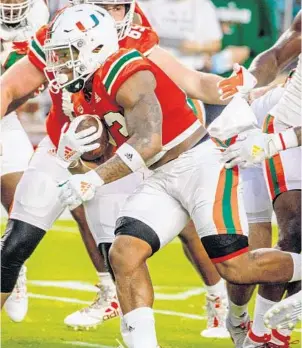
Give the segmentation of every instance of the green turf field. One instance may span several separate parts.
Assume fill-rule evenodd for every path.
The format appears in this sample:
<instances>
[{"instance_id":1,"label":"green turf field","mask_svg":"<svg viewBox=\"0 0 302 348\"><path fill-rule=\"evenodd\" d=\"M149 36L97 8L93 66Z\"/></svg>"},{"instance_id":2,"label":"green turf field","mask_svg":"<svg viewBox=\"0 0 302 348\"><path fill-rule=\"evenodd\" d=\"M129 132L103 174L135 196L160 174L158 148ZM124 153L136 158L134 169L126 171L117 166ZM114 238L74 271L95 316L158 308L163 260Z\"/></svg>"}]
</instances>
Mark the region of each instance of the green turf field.
<instances>
[{"instance_id":1,"label":"green turf field","mask_svg":"<svg viewBox=\"0 0 302 348\"><path fill-rule=\"evenodd\" d=\"M18 324L11 322L4 313L2 317L2 348L66 348L71 347L114 348L118 346L116 339L121 340L119 332L119 319L113 319L92 331L74 331L65 327L63 321L65 316L79 309L94 298L94 294L87 285L95 284L97 279L73 222L59 221L55 226L46 236L28 263L28 289L30 294L28 315L24 322ZM207 347L224 348L233 347L230 340L205 339L200 336L200 332L206 325L204 318L205 297L201 281L186 260L181 250L181 246L177 240L158 253L151 259L149 264L157 298L155 304L157 329L159 342L163 348L188 348ZM294 339L298 339L301 334L298 330L294 335ZM292 346L299 348L300 344Z\"/></svg>"}]
</instances>

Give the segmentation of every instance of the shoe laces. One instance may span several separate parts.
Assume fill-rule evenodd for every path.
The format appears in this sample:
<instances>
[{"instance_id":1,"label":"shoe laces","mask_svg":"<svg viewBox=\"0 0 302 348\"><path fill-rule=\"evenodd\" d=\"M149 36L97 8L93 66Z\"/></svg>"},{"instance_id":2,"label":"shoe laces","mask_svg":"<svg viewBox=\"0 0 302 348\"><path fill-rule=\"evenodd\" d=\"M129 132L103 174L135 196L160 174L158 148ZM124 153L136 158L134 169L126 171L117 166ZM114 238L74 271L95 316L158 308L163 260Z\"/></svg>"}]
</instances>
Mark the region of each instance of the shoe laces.
<instances>
[{"instance_id":1,"label":"shoe laces","mask_svg":"<svg viewBox=\"0 0 302 348\"><path fill-rule=\"evenodd\" d=\"M88 311L91 309L99 309L106 306L110 305L111 301L112 300L114 296L112 290L109 286L105 286L101 284L96 284L95 286L100 289L99 290L95 298L95 299L92 304L87 307L82 309L82 311Z\"/></svg>"},{"instance_id":2,"label":"shoe laces","mask_svg":"<svg viewBox=\"0 0 302 348\"><path fill-rule=\"evenodd\" d=\"M247 331L251 330L253 322L254 321L248 320L250 321L243 322L238 326L243 330L249 330Z\"/></svg>"},{"instance_id":3,"label":"shoe laces","mask_svg":"<svg viewBox=\"0 0 302 348\"><path fill-rule=\"evenodd\" d=\"M208 328L223 327L225 327L225 323L227 312L227 301L221 297L219 296L207 295L206 297L207 301L206 306L207 314L209 319L208 322Z\"/></svg>"}]
</instances>

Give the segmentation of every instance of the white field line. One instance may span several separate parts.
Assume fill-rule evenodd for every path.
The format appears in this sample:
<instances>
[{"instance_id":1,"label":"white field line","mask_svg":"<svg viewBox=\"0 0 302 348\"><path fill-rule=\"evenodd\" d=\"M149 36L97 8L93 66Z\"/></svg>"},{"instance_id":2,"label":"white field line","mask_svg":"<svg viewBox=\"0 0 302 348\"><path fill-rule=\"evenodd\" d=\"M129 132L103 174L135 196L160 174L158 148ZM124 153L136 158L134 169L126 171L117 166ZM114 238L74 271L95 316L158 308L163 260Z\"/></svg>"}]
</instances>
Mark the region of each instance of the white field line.
<instances>
[{"instance_id":1,"label":"white field line","mask_svg":"<svg viewBox=\"0 0 302 348\"><path fill-rule=\"evenodd\" d=\"M27 282L28 284L40 287L51 287L65 289L84 291L91 292L95 293L98 289L98 288L90 284L82 282L74 281L48 281L32 280ZM179 300L186 300L191 297L205 293L205 289L201 287L199 288L194 288L181 292L166 294L168 293L161 293L155 292L155 299L160 300L166 300L170 301ZM187 289L186 287L182 287L182 289ZM169 287L163 287L167 289ZM160 288L158 286L157 290Z\"/></svg>"},{"instance_id":2,"label":"white field line","mask_svg":"<svg viewBox=\"0 0 302 348\"><path fill-rule=\"evenodd\" d=\"M97 344L87 343L89 342L73 341L65 341L64 344L67 344L75 346L83 347L100 348L117 348L113 346L106 346Z\"/></svg>"},{"instance_id":3,"label":"white field line","mask_svg":"<svg viewBox=\"0 0 302 348\"><path fill-rule=\"evenodd\" d=\"M38 294L28 293L28 296L31 298L39 299L69 303L87 304L91 304L91 302L89 301L84 301L74 298L70 298L51 296ZM163 310L155 310L153 311L157 314L172 316L175 316L185 318L196 320L204 320L207 318L204 316L197 315L186 313L178 312Z\"/></svg>"}]
</instances>

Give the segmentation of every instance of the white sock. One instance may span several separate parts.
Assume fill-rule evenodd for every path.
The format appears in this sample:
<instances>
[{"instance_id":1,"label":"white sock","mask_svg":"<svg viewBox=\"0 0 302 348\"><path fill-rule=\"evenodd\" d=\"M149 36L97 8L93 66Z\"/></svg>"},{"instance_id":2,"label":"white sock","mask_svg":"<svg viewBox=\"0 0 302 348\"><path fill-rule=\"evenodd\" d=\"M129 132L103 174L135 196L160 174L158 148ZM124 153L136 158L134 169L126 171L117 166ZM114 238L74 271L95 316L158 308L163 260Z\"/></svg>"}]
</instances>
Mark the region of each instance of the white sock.
<instances>
[{"instance_id":1,"label":"white sock","mask_svg":"<svg viewBox=\"0 0 302 348\"><path fill-rule=\"evenodd\" d=\"M243 322L245 321L246 317L248 314L247 310L248 304L242 305L242 306L234 304L229 298L229 316L231 321L234 326L238 326Z\"/></svg>"},{"instance_id":2,"label":"white sock","mask_svg":"<svg viewBox=\"0 0 302 348\"><path fill-rule=\"evenodd\" d=\"M103 286L108 287L111 289L115 289L115 285L109 272L97 272L98 277L100 282Z\"/></svg>"},{"instance_id":3,"label":"white sock","mask_svg":"<svg viewBox=\"0 0 302 348\"><path fill-rule=\"evenodd\" d=\"M157 341L155 327L155 323L154 316L152 308L146 307L142 307L134 310L124 315L124 322L127 326L130 333L131 348L157 348Z\"/></svg>"},{"instance_id":4,"label":"white sock","mask_svg":"<svg viewBox=\"0 0 302 348\"><path fill-rule=\"evenodd\" d=\"M252 328L253 333L257 336L262 336L267 333L270 333L270 330L265 326L264 321L264 316L265 314L276 302L271 301L262 297L261 295L257 294L256 298L254 314L254 319L253 323Z\"/></svg>"},{"instance_id":5,"label":"white sock","mask_svg":"<svg viewBox=\"0 0 302 348\"><path fill-rule=\"evenodd\" d=\"M300 281L302 277L301 266L302 268L301 260L302 262L301 254L293 253L288 253L291 255L293 262L293 275L291 280L289 282Z\"/></svg>"},{"instance_id":6,"label":"white sock","mask_svg":"<svg viewBox=\"0 0 302 348\"><path fill-rule=\"evenodd\" d=\"M123 317L122 315L120 318L120 330L123 340L127 347L132 347L131 337L130 332L128 329Z\"/></svg>"},{"instance_id":7,"label":"white sock","mask_svg":"<svg viewBox=\"0 0 302 348\"><path fill-rule=\"evenodd\" d=\"M208 294L211 295L217 295L217 294L221 296L222 297L226 297L227 295L226 287L225 282L222 278L214 285L213 286L209 286L205 284L205 288Z\"/></svg>"}]
</instances>

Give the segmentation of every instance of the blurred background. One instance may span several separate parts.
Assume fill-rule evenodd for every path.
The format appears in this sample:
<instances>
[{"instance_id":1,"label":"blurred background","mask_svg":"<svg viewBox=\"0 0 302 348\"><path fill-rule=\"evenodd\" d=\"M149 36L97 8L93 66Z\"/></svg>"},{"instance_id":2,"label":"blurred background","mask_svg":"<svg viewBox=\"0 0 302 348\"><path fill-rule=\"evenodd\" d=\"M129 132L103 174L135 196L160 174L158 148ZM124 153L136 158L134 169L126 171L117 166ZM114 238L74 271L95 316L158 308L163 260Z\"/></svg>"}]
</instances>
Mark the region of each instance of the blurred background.
<instances>
[{"instance_id":1,"label":"blurred background","mask_svg":"<svg viewBox=\"0 0 302 348\"><path fill-rule=\"evenodd\" d=\"M279 36L289 27L294 17L301 7L300 1L296 0L139 0L138 2L160 38L160 45L171 52L186 65L193 69L214 73L227 77L232 71L233 64L237 62L248 68L254 57L274 44ZM50 103L47 90L41 96L22 107L19 111L20 119L30 136L35 146L44 135L44 120L48 112ZM68 0L48 0L51 16L58 10L68 4ZM283 76L280 79L282 83Z\"/></svg>"}]
</instances>

